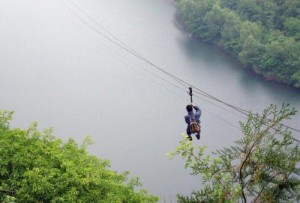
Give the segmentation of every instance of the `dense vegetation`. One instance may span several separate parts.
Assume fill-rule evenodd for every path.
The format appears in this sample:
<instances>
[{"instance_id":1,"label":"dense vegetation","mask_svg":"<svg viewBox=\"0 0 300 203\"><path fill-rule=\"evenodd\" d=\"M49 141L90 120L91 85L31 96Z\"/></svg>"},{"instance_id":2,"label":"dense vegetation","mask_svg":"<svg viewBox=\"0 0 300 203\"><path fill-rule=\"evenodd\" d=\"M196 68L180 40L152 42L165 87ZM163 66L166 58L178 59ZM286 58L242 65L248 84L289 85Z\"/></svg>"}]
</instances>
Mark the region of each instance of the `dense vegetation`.
<instances>
[{"instance_id":1,"label":"dense vegetation","mask_svg":"<svg viewBox=\"0 0 300 203\"><path fill-rule=\"evenodd\" d=\"M181 17L184 24L190 33L196 38L216 44L235 57L246 67L253 70L269 79L275 80L281 82L300 88L300 0L177 0L177 6Z\"/></svg>"},{"instance_id":2,"label":"dense vegetation","mask_svg":"<svg viewBox=\"0 0 300 203\"><path fill-rule=\"evenodd\" d=\"M120 174L110 169L109 162L88 154L86 147L90 142L87 138L81 147L72 139L65 143L61 140L56 138L51 134L51 130L39 131L36 124L32 124L27 130L17 129L11 129L9 125L12 118L12 112L0 112L0 202L89 202L126 203L157 202L158 198L149 194L144 190L140 189L140 184L137 178L128 180L128 172Z\"/></svg>"},{"instance_id":3,"label":"dense vegetation","mask_svg":"<svg viewBox=\"0 0 300 203\"><path fill-rule=\"evenodd\" d=\"M236 141L236 145L216 152L213 157L205 154L205 147L202 146L195 148L190 140L184 139L174 152L170 153L170 156L179 155L186 159L186 163L185 167L191 169L193 175L201 175L203 178L202 190L198 191L194 191L190 197L178 196L178 202L183 203L214 202L252 202L256 203L265 202L298 202L300 198L300 182L299 178L300 172L299 166L300 156L300 149L297 142L295 141L289 128L283 126L281 123L296 113L295 109L290 109L284 104L281 109L271 104L261 115L250 113L246 122L241 124L241 129L244 135L240 140Z\"/></svg>"}]
</instances>

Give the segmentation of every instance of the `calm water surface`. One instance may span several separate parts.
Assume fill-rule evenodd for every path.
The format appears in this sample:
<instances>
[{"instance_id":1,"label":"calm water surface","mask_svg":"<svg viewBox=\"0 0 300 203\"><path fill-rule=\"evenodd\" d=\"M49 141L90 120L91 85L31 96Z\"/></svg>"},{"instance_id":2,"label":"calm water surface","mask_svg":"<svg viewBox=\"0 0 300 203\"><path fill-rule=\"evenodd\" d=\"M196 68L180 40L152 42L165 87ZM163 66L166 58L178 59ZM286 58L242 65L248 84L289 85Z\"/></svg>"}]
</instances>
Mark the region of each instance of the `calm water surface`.
<instances>
[{"instance_id":1,"label":"calm water surface","mask_svg":"<svg viewBox=\"0 0 300 203\"><path fill-rule=\"evenodd\" d=\"M186 92L167 83L162 79L170 79L114 44L101 35L104 31L101 27L113 34L137 52L164 69L220 99L237 106L259 112L271 103L277 104L288 103L300 111L300 91L268 81L263 81L258 77L241 69L240 65L218 49L190 38L176 26L174 5L164 0L76 0L74 5L71 0L0 0L0 109L15 110L14 126L25 128L33 121L39 121L41 128L53 127L57 136L65 140L72 137L81 142L86 135L90 135L96 143L89 148L90 152L100 157L111 160L112 168L120 172L130 170L133 176L139 176L144 185L150 192L161 196L162 201L175 202L175 193L190 194L192 190L200 187L200 179L189 175L184 169L184 162L179 157L171 161L164 155L176 147L185 129L184 119L185 105L190 101ZM195 140L194 145L207 145L210 150L228 146L241 136L237 121L245 119L232 110L205 98L195 98L195 102L203 109L201 142ZM288 125L299 128L300 118L298 114ZM93 18L96 22L84 15L81 10ZM70 8L75 14L71 13L64 5ZM300 138L299 132L295 137Z\"/></svg>"}]
</instances>

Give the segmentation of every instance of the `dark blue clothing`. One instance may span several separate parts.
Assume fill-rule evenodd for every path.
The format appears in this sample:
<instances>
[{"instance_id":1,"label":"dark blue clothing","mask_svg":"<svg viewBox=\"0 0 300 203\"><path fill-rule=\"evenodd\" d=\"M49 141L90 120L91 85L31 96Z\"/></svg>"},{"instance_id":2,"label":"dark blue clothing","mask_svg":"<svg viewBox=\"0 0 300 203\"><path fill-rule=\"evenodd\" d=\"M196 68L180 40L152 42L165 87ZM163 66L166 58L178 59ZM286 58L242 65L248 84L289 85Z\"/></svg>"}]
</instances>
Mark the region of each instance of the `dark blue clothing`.
<instances>
[{"instance_id":1,"label":"dark blue clothing","mask_svg":"<svg viewBox=\"0 0 300 203\"><path fill-rule=\"evenodd\" d=\"M200 118L202 113L201 109L197 106L192 107L196 110L195 114L193 111L189 111L188 113L189 114L185 116L185 122L188 124L187 129L187 134L190 135L191 135L190 128L190 121L193 117L194 118L196 122L200 123Z\"/></svg>"}]
</instances>

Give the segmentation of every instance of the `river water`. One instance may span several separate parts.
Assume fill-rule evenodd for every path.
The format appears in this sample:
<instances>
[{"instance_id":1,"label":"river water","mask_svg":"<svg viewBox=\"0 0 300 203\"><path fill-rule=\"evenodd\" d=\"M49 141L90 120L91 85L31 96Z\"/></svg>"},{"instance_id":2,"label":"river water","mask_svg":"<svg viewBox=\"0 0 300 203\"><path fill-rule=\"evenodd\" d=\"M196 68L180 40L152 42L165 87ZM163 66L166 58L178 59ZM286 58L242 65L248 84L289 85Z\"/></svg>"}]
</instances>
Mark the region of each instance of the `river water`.
<instances>
[{"instance_id":1,"label":"river water","mask_svg":"<svg viewBox=\"0 0 300 203\"><path fill-rule=\"evenodd\" d=\"M175 7L167 0L77 0L73 2L69 0L0 0L0 109L15 110L13 126L25 128L33 121L39 121L41 128L53 127L55 135L65 140L71 137L80 142L89 134L96 143L88 149L91 153L111 161L112 168L119 172L130 170L133 176L139 176L145 187L152 193L160 196L162 202L175 202L175 195L179 193L187 195L201 186L200 178L190 176L184 168L184 162L178 157L171 161L164 154L176 148L186 127L184 123L185 107L190 98L180 85L144 61L129 53L115 43L122 44L109 34L113 35L135 51L156 65L190 83L202 90L226 102L244 109L260 112L271 103L279 105L289 103L299 111L300 107L300 91L272 82L263 80L259 77L242 69L240 65L218 49L193 39L177 25ZM205 145L211 150L228 146L241 136L238 121L243 121L244 117L221 104L204 97L197 98L193 101L203 109L201 142L194 139L194 146ZM300 118L298 114L288 125L299 128ZM300 134L294 133L295 138L300 139Z\"/></svg>"}]
</instances>

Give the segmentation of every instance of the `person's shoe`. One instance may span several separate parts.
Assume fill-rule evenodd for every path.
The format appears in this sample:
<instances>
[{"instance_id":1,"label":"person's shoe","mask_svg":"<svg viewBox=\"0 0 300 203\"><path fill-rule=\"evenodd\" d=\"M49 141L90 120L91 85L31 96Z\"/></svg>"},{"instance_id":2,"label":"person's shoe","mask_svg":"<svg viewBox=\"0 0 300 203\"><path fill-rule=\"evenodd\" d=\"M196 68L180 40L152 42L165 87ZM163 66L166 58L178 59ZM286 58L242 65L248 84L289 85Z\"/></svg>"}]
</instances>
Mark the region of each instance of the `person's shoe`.
<instances>
[{"instance_id":1,"label":"person's shoe","mask_svg":"<svg viewBox=\"0 0 300 203\"><path fill-rule=\"evenodd\" d=\"M200 138L200 133L197 133L196 136L199 141Z\"/></svg>"},{"instance_id":2,"label":"person's shoe","mask_svg":"<svg viewBox=\"0 0 300 203\"><path fill-rule=\"evenodd\" d=\"M188 140L192 141L192 139L191 135L188 135L187 138Z\"/></svg>"}]
</instances>

